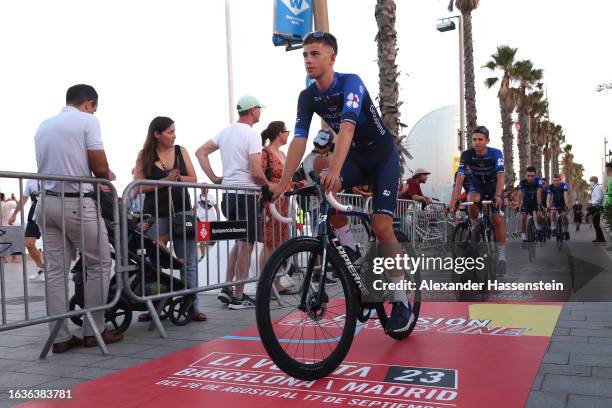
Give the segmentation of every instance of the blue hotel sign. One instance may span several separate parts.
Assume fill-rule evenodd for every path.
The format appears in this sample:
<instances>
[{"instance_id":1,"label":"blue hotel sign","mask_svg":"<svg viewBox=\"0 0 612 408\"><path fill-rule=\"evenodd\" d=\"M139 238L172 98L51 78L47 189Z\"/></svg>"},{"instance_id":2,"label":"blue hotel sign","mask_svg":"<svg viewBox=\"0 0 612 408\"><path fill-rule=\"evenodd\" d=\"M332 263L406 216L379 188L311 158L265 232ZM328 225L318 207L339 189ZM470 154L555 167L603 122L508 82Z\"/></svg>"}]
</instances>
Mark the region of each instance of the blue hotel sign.
<instances>
[{"instance_id":1,"label":"blue hotel sign","mask_svg":"<svg viewBox=\"0 0 612 408\"><path fill-rule=\"evenodd\" d=\"M313 0L275 0L274 15L274 25L273 42L276 46L301 43L304 36L308 33L312 31L313 19Z\"/></svg>"}]
</instances>

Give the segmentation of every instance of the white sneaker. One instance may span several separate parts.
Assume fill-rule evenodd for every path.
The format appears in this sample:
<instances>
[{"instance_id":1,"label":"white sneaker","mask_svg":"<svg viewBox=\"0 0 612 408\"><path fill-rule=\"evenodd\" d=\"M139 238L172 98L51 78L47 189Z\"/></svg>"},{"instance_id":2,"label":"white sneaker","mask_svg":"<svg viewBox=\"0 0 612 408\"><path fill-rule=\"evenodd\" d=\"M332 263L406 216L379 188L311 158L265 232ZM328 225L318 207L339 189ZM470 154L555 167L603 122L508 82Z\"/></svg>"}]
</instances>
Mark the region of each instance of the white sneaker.
<instances>
[{"instance_id":1,"label":"white sneaker","mask_svg":"<svg viewBox=\"0 0 612 408\"><path fill-rule=\"evenodd\" d=\"M45 282L46 281L44 273L40 272L38 276L37 281L41 282Z\"/></svg>"},{"instance_id":2,"label":"white sneaker","mask_svg":"<svg viewBox=\"0 0 612 408\"><path fill-rule=\"evenodd\" d=\"M28 279L32 281L36 281L40 280L41 275L44 282L44 274L42 270L40 270L28 276Z\"/></svg>"}]
</instances>

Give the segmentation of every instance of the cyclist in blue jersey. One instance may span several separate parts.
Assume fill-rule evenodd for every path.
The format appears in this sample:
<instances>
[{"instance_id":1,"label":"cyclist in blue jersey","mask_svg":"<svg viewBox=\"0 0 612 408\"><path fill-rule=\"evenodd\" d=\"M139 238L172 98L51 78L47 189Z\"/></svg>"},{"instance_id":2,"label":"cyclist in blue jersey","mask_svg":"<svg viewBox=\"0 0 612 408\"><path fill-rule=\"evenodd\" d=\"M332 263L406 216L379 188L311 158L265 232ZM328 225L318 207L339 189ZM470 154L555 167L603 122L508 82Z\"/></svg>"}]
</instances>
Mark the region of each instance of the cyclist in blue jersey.
<instances>
[{"instance_id":1,"label":"cyclist in blue jersey","mask_svg":"<svg viewBox=\"0 0 612 408\"><path fill-rule=\"evenodd\" d=\"M532 166L528 166L526 169L526 178L521 180L518 187L518 191L517 202L520 206L521 218L521 235L523 242L527 242L526 229L526 221L528 215L536 210L537 214L534 220L536 229L539 234L544 224L543 201L543 182L541 178L536 175L536 169Z\"/></svg>"},{"instance_id":2,"label":"cyclist in blue jersey","mask_svg":"<svg viewBox=\"0 0 612 408\"><path fill-rule=\"evenodd\" d=\"M566 204L569 200L568 186L565 182L561 182L561 179L559 175L554 175L552 179L552 183L548 188L548 193L547 197L548 207L550 210L550 222L552 235L555 236L559 233L556 228L557 222L557 218L560 214L563 224L568 225L569 221L566 214L567 205ZM569 232L565 231L563 239L569 240Z\"/></svg>"},{"instance_id":3,"label":"cyclist in blue jersey","mask_svg":"<svg viewBox=\"0 0 612 408\"><path fill-rule=\"evenodd\" d=\"M500 150L487 146L490 140L488 128L479 125L472 132L472 148L462 152L459 165L458 174L449 208L454 213L456 206L456 202L460 195L461 188L467 170L471 170L471 183L467 201L493 200L492 219L495 230L495 237L498 253L498 275L503 276L506 272L505 239L505 228L503 216L500 212L503 201L503 192L505 180L504 159L503 154ZM473 226L477 226L478 209L470 205L468 209Z\"/></svg>"},{"instance_id":4,"label":"cyclist in blue jersey","mask_svg":"<svg viewBox=\"0 0 612 408\"><path fill-rule=\"evenodd\" d=\"M373 202L372 228L378 241L393 248L394 255L399 253L399 246L395 237L392 223L400 181L399 155L392 136L379 115L368 91L360 77L354 74L334 72L334 68L338 47L336 38L328 32L309 33L304 39L303 55L306 72L315 81L300 93L298 101L295 135L289 147L282 177L279 183L270 185L274 198L280 194L297 168L306 148L309 129L313 115L317 113L337 134L334 154L327 169L320 173L320 183L328 191L335 193L343 189L363 184L369 177L373 177ZM387 328L392 331L402 331L407 330L414 318L407 299L406 291L396 290L394 294L393 308ZM391 280L398 282L402 281L403 271L393 270ZM336 228L347 220L334 219L331 224Z\"/></svg>"}]
</instances>

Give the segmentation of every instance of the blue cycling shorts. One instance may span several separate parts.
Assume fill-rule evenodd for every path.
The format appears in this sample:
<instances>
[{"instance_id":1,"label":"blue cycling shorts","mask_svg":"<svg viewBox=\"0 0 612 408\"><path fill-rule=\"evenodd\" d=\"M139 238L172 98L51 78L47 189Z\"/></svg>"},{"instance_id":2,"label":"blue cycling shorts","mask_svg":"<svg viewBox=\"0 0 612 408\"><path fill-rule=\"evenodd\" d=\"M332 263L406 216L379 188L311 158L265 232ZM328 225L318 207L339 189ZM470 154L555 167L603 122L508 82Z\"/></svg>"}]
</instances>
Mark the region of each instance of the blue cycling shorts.
<instances>
[{"instance_id":1,"label":"blue cycling shorts","mask_svg":"<svg viewBox=\"0 0 612 408\"><path fill-rule=\"evenodd\" d=\"M475 183L473 180L472 182L468 196L468 200L470 200L470 194L475 193L480 194L480 201L493 200L495 199L496 186L496 182L489 184L483 184ZM491 206L491 211L494 213L499 213L503 208L504 193L502 192L501 196L502 204L501 208L496 208L495 206Z\"/></svg>"},{"instance_id":2,"label":"blue cycling shorts","mask_svg":"<svg viewBox=\"0 0 612 408\"><path fill-rule=\"evenodd\" d=\"M342 189L350 188L364 184L372 179L373 185L372 208L374 214L383 214L393 217L396 206L400 182L400 175L399 154L391 138L363 146L352 146L348 153L340 174L342 181Z\"/></svg>"}]
</instances>

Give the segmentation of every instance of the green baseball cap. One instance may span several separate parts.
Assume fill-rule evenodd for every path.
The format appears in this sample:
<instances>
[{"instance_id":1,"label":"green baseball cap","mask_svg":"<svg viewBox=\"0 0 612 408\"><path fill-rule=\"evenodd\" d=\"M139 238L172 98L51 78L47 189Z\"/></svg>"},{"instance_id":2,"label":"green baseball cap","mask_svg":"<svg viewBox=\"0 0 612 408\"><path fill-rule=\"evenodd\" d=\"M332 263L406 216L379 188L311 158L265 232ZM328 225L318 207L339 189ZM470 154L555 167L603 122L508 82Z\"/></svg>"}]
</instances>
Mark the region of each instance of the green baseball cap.
<instances>
[{"instance_id":1,"label":"green baseball cap","mask_svg":"<svg viewBox=\"0 0 612 408\"><path fill-rule=\"evenodd\" d=\"M256 107L265 108L265 106L258 101L254 96L246 95L244 95L238 100L237 107L238 112L242 112Z\"/></svg>"}]
</instances>

